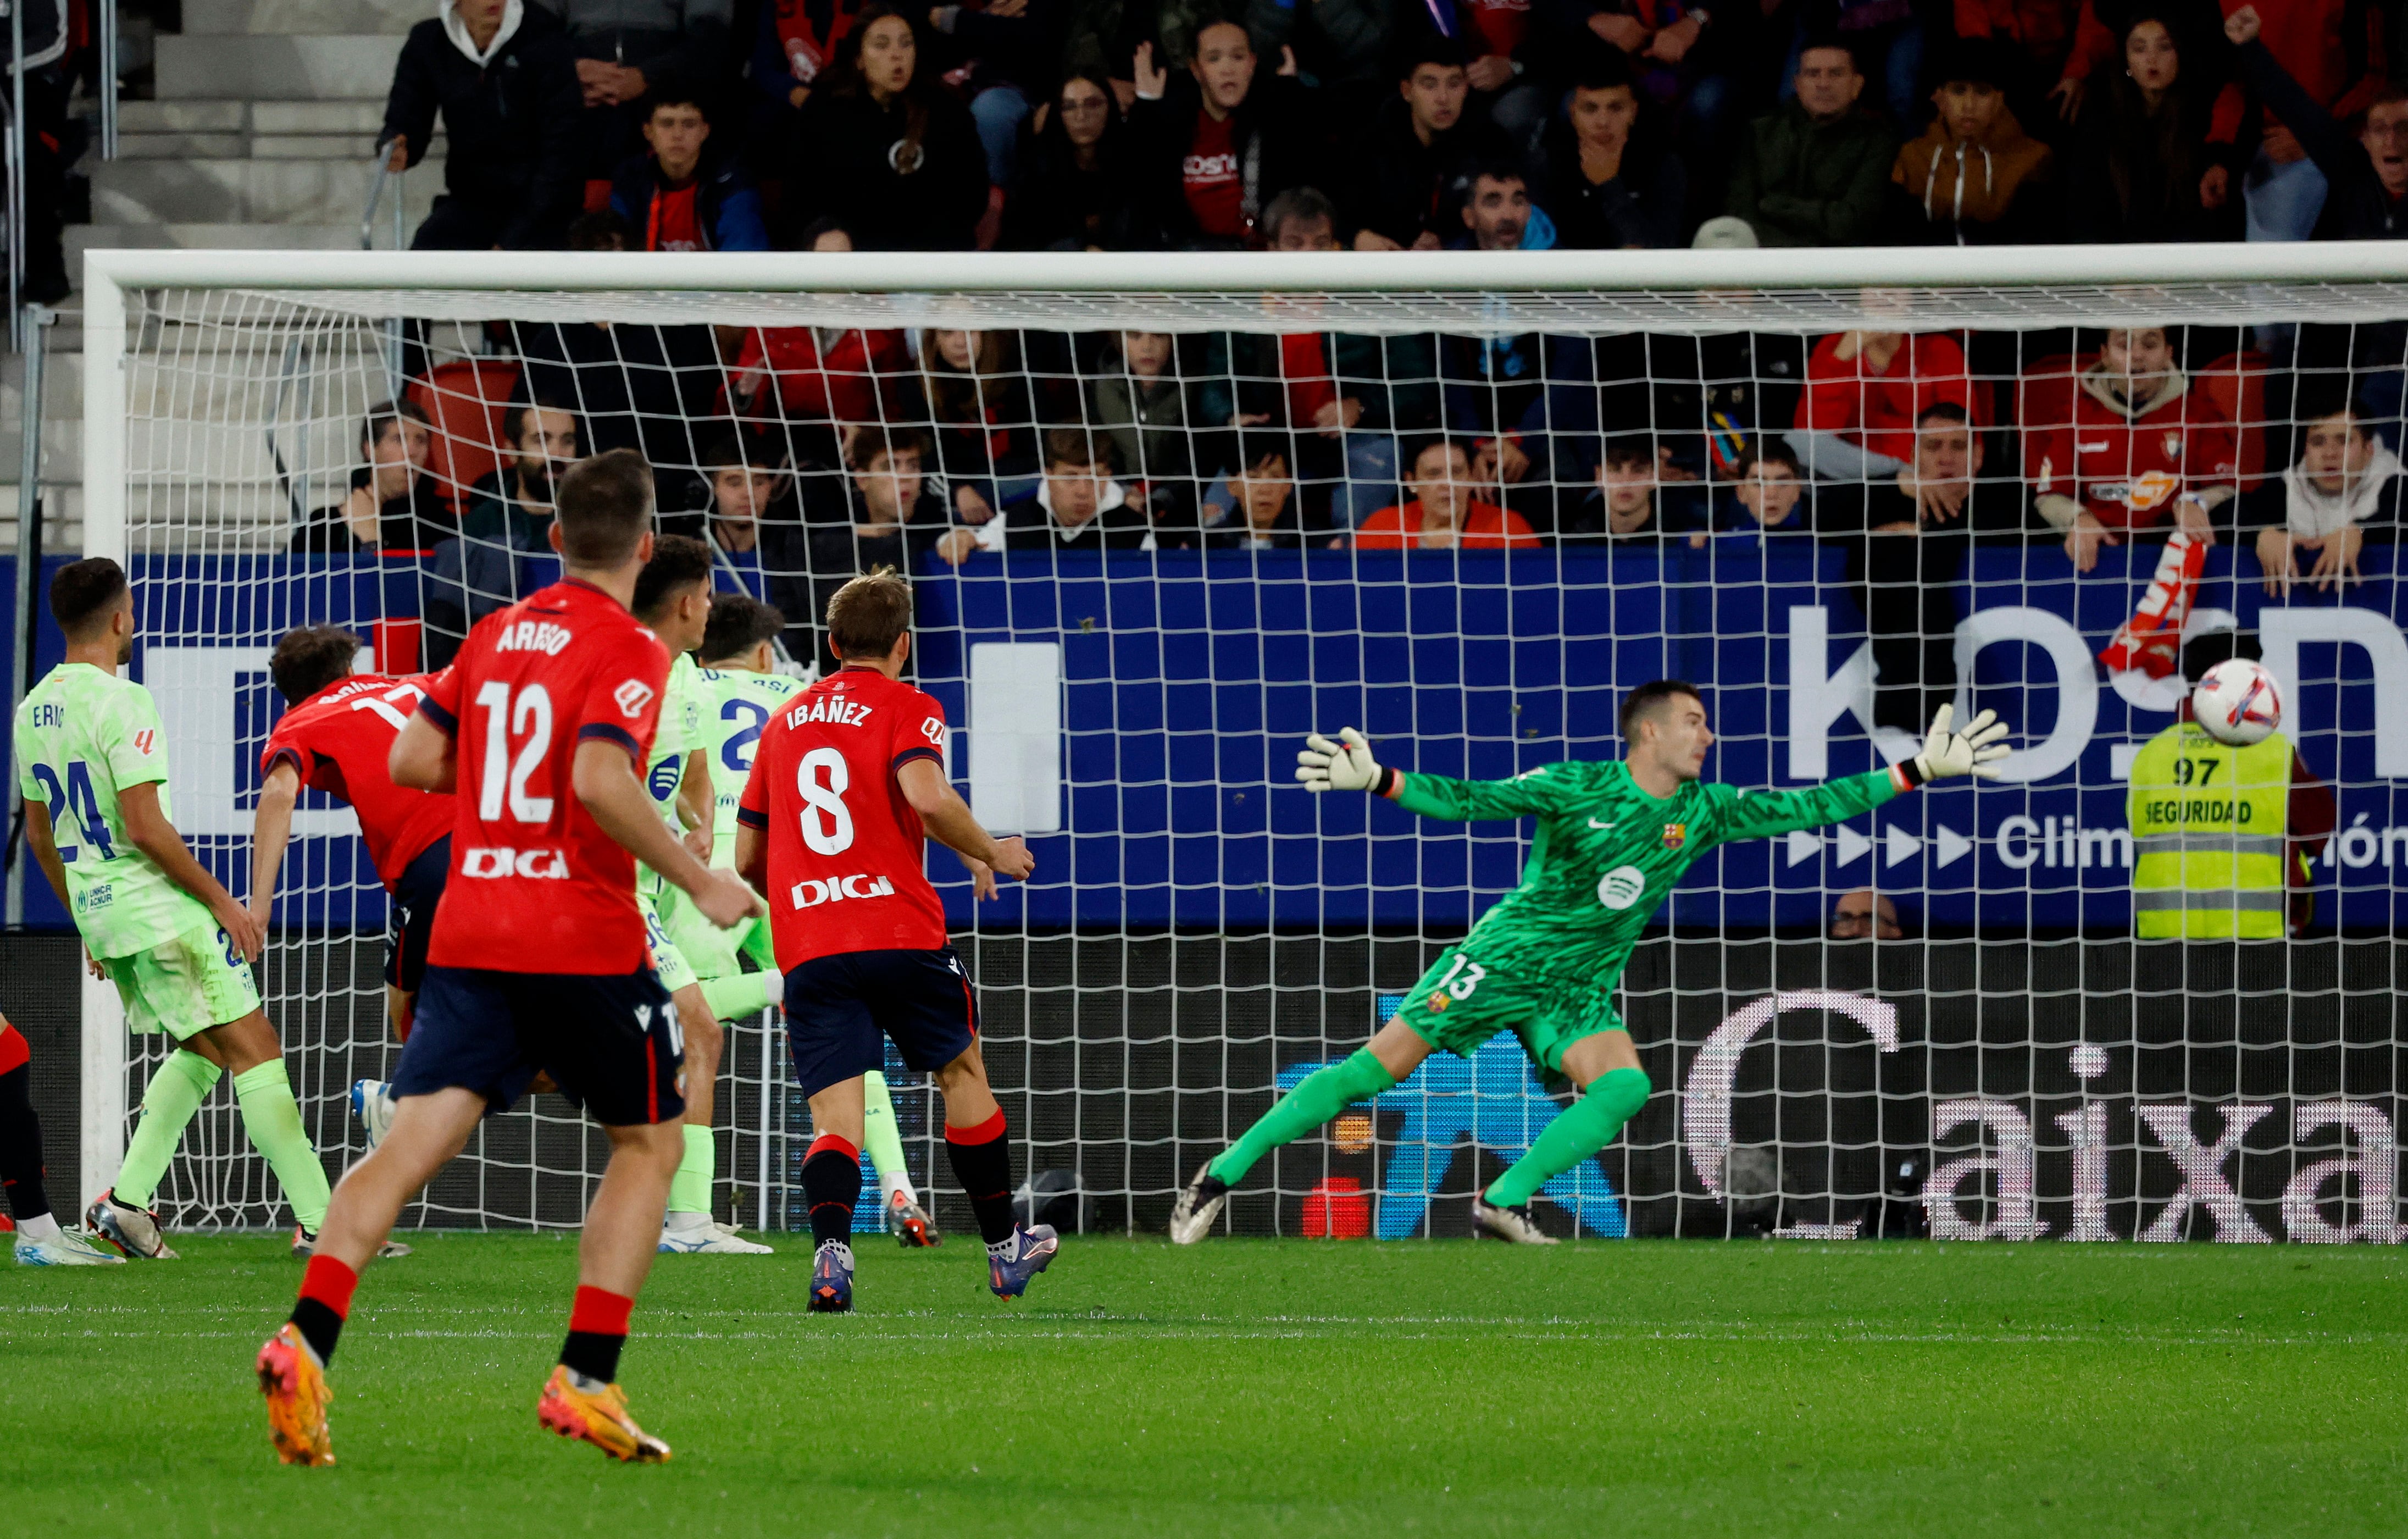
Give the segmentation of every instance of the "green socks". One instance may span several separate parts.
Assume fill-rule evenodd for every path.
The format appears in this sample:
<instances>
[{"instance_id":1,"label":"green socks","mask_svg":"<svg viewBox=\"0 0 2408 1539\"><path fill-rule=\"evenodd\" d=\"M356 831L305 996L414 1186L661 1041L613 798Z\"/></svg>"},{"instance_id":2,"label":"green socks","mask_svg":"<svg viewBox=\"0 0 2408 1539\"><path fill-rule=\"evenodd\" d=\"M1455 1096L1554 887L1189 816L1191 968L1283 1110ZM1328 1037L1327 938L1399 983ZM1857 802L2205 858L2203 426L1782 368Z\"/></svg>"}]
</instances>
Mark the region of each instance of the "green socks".
<instances>
[{"instance_id":1,"label":"green socks","mask_svg":"<svg viewBox=\"0 0 2408 1539\"><path fill-rule=\"evenodd\" d=\"M756 1015L782 1000L782 978L773 971L743 973L703 981L700 986L715 1020L741 1020Z\"/></svg>"},{"instance_id":2,"label":"green socks","mask_svg":"<svg viewBox=\"0 0 2408 1539\"><path fill-rule=\"evenodd\" d=\"M1398 1081L1367 1047L1308 1076L1261 1117L1238 1141L1208 1165L1208 1174L1234 1186L1265 1154L1312 1131L1337 1116L1347 1106L1391 1089Z\"/></svg>"},{"instance_id":3,"label":"green socks","mask_svg":"<svg viewBox=\"0 0 2408 1539\"><path fill-rule=\"evenodd\" d=\"M865 1135L863 1147L868 1152L880 1180L882 1199L888 1201L898 1188L915 1201L888 1087L882 1072L871 1072L864 1076L865 1106Z\"/></svg>"},{"instance_id":4,"label":"green socks","mask_svg":"<svg viewBox=\"0 0 2408 1539\"><path fill-rule=\"evenodd\" d=\"M249 1141L269 1163L300 1226L313 1234L323 1221L330 1196L329 1182L307 1135L280 1057L260 1064L235 1077L234 1086Z\"/></svg>"},{"instance_id":5,"label":"green socks","mask_svg":"<svg viewBox=\"0 0 2408 1539\"><path fill-rule=\"evenodd\" d=\"M715 1138L710 1129L690 1124L683 1126L683 1153L672 1179L666 1208L668 1213L711 1214L716 1160Z\"/></svg>"},{"instance_id":6,"label":"green socks","mask_svg":"<svg viewBox=\"0 0 2408 1539\"><path fill-rule=\"evenodd\" d=\"M141 1115L112 1187L119 1201L133 1207L149 1209L185 1129L223 1071L194 1052L180 1049L172 1054L150 1079L144 1095Z\"/></svg>"},{"instance_id":7,"label":"green socks","mask_svg":"<svg viewBox=\"0 0 2408 1539\"><path fill-rule=\"evenodd\" d=\"M1618 1068L1594 1081L1581 1099L1544 1128L1526 1154L1492 1183L1484 1194L1489 1203L1514 1208L1528 1202L1546 1182L1571 1169L1604 1147L1646 1101L1653 1086L1643 1070Z\"/></svg>"}]
</instances>

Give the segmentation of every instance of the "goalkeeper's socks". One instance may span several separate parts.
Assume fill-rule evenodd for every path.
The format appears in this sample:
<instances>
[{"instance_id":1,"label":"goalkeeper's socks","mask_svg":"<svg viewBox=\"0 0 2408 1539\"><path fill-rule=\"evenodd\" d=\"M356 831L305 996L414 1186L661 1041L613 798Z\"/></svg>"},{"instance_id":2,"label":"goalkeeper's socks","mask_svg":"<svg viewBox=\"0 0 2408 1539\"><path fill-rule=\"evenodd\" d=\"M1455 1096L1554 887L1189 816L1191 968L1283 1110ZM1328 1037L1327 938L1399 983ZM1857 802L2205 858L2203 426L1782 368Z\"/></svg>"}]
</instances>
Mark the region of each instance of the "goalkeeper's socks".
<instances>
[{"instance_id":1,"label":"goalkeeper's socks","mask_svg":"<svg viewBox=\"0 0 2408 1539\"><path fill-rule=\"evenodd\" d=\"M322 1369L331 1360L359 1279L357 1272L338 1259L323 1254L313 1254L308 1263L300 1292L290 1317Z\"/></svg>"},{"instance_id":2,"label":"goalkeeper's socks","mask_svg":"<svg viewBox=\"0 0 2408 1539\"><path fill-rule=\"evenodd\" d=\"M23 1055L22 1035L12 1030L0 1037L0 1054L6 1054L13 1042L18 1046L16 1065L0 1073L0 1187L5 1187L9 1209L22 1232L36 1239L45 1238L33 1226L47 1220L51 1211L44 1184L45 1167L38 1123L30 1099L30 1067Z\"/></svg>"},{"instance_id":3,"label":"goalkeeper's socks","mask_svg":"<svg viewBox=\"0 0 2408 1539\"><path fill-rule=\"evenodd\" d=\"M1261 1117L1238 1141L1208 1165L1208 1173L1232 1187L1265 1155L1322 1127L1350 1105L1393 1088L1398 1081L1367 1047L1308 1076Z\"/></svg>"},{"instance_id":4,"label":"goalkeeper's socks","mask_svg":"<svg viewBox=\"0 0 2408 1539\"><path fill-rule=\"evenodd\" d=\"M180 1049L170 1055L150 1079L144 1095L141 1115L112 1187L118 1200L128 1206L148 1211L186 1127L223 1072L195 1052Z\"/></svg>"},{"instance_id":5,"label":"goalkeeper's socks","mask_svg":"<svg viewBox=\"0 0 2408 1539\"><path fill-rule=\"evenodd\" d=\"M323 1169L307 1136L281 1057L265 1061L236 1076L234 1086L249 1141L267 1159L301 1228L313 1234L322 1227L330 1198L330 1187Z\"/></svg>"},{"instance_id":6,"label":"goalkeeper's socks","mask_svg":"<svg viewBox=\"0 0 2408 1539\"><path fill-rule=\"evenodd\" d=\"M1592 1083L1581 1099L1548 1124L1525 1156L1492 1183L1484 1195L1494 1205L1511 1208L1526 1204L1547 1181L1570 1170L1604 1147L1644 1104L1653 1086L1642 1069L1627 1068L1612 1071Z\"/></svg>"},{"instance_id":7,"label":"goalkeeper's socks","mask_svg":"<svg viewBox=\"0 0 2408 1539\"><path fill-rule=\"evenodd\" d=\"M672 1219L682 1215L700 1215L707 1226L710 1214L716 1158L715 1140L710 1128L688 1124L682 1128L683 1144L681 1161L672 1177L666 1208Z\"/></svg>"},{"instance_id":8,"label":"goalkeeper's socks","mask_svg":"<svg viewBox=\"0 0 2408 1539\"><path fill-rule=\"evenodd\" d=\"M1005 1114L998 1108L985 1122L970 1127L946 1126L945 1138L952 1171L968 1197L982 1239L989 1247L1010 1241L1013 1229L1010 1182L1010 1158Z\"/></svg>"},{"instance_id":9,"label":"goalkeeper's socks","mask_svg":"<svg viewBox=\"0 0 2408 1539\"><path fill-rule=\"evenodd\" d=\"M815 1244L848 1244L862 1187L858 1150L851 1142L834 1134L822 1134L811 1143L803 1166L802 1178Z\"/></svg>"},{"instance_id":10,"label":"goalkeeper's socks","mask_svg":"<svg viewBox=\"0 0 2408 1539\"><path fill-rule=\"evenodd\" d=\"M588 1382L578 1386L590 1391L595 1387L615 1382L619 1361L628 1332L634 1299L595 1287L580 1284L575 1291L569 1330L558 1359L561 1365Z\"/></svg>"}]
</instances>

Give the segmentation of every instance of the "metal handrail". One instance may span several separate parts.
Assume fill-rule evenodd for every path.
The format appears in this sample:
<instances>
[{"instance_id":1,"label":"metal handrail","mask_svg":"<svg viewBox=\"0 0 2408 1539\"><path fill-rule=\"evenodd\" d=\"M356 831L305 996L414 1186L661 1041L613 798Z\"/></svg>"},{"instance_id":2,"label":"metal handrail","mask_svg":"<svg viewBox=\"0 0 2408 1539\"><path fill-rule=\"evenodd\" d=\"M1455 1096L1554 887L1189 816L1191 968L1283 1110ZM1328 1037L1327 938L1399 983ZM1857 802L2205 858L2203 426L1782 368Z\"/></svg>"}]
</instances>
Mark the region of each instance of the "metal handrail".
<instances>
[{"instance_id":1,"label":"metal handrail","mask_svg":"<svg viewBox=\"0 0 2408 1539\"><path fill-rule=\"evenodd\" d=\"M99 54L100 122L99 151L104 162L117 158L119 148L119 92L120 43L116 0L100 0L96 44Z\"/></svg>"},{"instance_id":2,"label":"metal handrail","mask_svg":"<svg viewBox=\"0 0 2408 1539\"><path fill-rule=\"evenodd\" d=\"M395 250L407 249L405 172L395 173L390 169L391 140L377 144L374 153L373 174L361 222L360 247L362 251L376 251L374 227L377 210L389 180L394 185L393 223Z\"/></svg>"}]
</instances>

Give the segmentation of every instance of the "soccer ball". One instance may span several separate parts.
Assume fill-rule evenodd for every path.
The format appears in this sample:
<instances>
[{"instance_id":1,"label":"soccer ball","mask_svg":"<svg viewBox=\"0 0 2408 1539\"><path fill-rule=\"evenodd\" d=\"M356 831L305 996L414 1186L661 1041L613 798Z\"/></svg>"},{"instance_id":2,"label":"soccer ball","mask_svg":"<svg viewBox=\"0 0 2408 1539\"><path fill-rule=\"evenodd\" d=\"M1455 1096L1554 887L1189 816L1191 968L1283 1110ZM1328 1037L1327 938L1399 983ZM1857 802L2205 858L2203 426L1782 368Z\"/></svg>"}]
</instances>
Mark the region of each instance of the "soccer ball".
<instances>
[{"instance_id":1,"label":"soccer ball","mask_svg":"<svg viewBox=\"0 0 2408 1539\"><path fill-rule=\"evenodd\" d=\"M2232 658L2209 669L2194 691L2191 699L2193 716L2203 730L2220 742L2242 748L2260 742L2280 726L2283 711L2276 679L2259 662Z\"/></svg>"}]
</instances>

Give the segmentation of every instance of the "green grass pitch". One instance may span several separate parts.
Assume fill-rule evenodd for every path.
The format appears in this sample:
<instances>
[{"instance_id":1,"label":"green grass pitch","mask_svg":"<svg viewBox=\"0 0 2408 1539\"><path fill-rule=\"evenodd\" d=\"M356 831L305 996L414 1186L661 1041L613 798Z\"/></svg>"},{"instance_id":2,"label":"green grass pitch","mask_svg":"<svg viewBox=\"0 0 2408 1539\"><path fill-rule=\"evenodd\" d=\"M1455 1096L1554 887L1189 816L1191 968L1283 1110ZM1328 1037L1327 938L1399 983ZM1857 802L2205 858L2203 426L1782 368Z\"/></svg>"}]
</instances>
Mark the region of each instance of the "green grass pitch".
<instances>
[{"instance_id":1,"label":"green grass pitch","mask_svg":"<svg viewBox=\"0 0 2408 1539\"><path fill-rule=\"evenodd\" d=\"M574 1269L573 1239L432 1235L366 1278L334 1373L335 1470L277 1466L247 1365L288 1303L300 1269L268 1238L183 1239L180 1263L0 1274L0 1497L14 1532L329 1539L384 1534L995 1536L1635 1535L2408 1534L2408 1255L2392 1248L1601 1243L1543 1251L1469 1243L1216 1242L1184 1252L1155 1242L1075 1238L1018 1307L989 1299L973 1244L907 1255L865 1236L855 1316L807 1316L808 1245L790 1240L775 1259L664 1258L640 1304L623 1374L638 1416L677 1450L667 1467L626 1468L538 1431L532 1405L561 1336Z\"/></svg>"}]
</instances>

